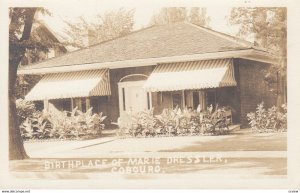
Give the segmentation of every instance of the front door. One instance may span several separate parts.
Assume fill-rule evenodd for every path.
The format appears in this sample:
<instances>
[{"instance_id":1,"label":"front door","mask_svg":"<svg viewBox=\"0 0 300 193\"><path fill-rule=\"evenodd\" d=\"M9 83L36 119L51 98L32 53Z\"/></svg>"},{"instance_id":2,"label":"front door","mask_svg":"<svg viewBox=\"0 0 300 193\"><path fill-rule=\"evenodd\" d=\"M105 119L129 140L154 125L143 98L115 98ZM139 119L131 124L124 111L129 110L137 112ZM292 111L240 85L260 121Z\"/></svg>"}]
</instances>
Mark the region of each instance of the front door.
<instances>
[{"instance_id":1,"label":"front door","mask_svg":"<svg viewBox=\"0 0 300 193\"><path fill-rule=\"evenodd\" d=\"M126 112L131 112L135 113L143 110L148 109L148 100L147 93L143 88L145 81L132 81L128 82L121 82L118 84L119 88L119 103L120 115L121 115Z\"/></svg>"}]
</instances>

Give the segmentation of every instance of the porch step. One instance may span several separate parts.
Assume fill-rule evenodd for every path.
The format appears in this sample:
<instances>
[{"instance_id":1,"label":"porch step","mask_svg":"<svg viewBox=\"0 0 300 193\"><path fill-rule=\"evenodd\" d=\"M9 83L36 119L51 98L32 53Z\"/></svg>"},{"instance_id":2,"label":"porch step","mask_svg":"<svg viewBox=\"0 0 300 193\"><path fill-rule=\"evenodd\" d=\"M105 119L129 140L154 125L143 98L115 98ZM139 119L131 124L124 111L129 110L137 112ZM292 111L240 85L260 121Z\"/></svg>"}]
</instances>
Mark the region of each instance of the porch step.
<instances>
[{"instance_id":1,"label":"porch step","mask_svg":"<svg viewBox=\"0 0 300 193\"><path fill-rule=\"evenodd\" d=\"M240 130L240 126L242 125L238 124L234 124L236 125L231 125L229 126L229 130L230 132L235 131L236 131Z\"/></svg>"}]
</instances>

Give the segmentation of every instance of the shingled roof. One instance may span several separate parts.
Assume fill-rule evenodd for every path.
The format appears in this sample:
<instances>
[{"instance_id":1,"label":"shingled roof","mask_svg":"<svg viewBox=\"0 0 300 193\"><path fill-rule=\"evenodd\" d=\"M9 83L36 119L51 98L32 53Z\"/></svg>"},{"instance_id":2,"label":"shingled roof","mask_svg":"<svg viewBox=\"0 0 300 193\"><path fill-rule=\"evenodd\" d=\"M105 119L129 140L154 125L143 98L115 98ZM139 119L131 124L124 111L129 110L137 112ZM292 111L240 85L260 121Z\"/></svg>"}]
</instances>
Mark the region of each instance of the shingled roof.
<instances>
[{"instance_id":1,"label":"shingled roof","mask_svg":"<svg viewBox=\"0 0 300 193\"><path fill-rule=\"evenodd\" d=\"M133 32L125 36L106 41L89 47L68 53L64 55L46 60L33 65L21 67L24 69L47 68L55 67L76 65L96 63L100 63L131 60L153 58L178 56L229 51L248 49L252 47L251 43L205 28L188 23L174 23L176 24L159 25L146 28Z\"/></svg>"}]
</instances>

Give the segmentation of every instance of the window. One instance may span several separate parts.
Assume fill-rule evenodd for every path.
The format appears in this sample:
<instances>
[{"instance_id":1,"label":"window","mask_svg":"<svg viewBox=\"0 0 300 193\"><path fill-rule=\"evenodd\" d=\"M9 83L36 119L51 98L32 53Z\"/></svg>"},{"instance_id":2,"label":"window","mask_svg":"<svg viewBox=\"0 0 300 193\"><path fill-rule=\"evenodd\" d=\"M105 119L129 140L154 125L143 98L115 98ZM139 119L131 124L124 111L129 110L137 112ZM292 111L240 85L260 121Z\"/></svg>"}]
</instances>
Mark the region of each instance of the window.
<instances>
[{"instance_id":1,"label":"window","mask_svg":"<svg viewBox=\"0 0 300 193\"><path fill-rule=\"evenodd\" d=\"M193 91L193 108L196 109L197 109L198 106L200 101L199 98L199 91Z\"/></svg>"},{"instance_id":2,"label":"window","mask_svg":"<svg viewBox=\"0 0 300 193\"><path fill-rule=\"evenodd\" d=\"M47 58L51 58L55 57L55 50L53 49L49 49L48 53L47 54Z\"/></svg>"},{"instance_id":3,"label":"window","mask_svg":"<svg viewBox=\"0 0 300 193\"><path fill-rule=\"evenodd\" d=\"M147 92L147 105L148 109L152 108L150 106L150 94L151 93Z\"/></svg>"},{"instance_id":4,"label":"window","mask_svg":"<svg viewBox=\"0 0 300 193\"><path fill-rule=\"evenodd\" d=\"M61 111L71 111L71 100L69 99L56 99L48 101L53 105L54 105L55 108Z\"/></svg>"},{"instance_id":5,"label":"window","mask_svg":"<svg viewBox=\"0 0 300 193\"><path fill-rule=\"evenodd\" d=\"M22 95L25 96L28 92L28 86L27 85L23 85L21 89L22 91Z\"/></svg>"},{"instance_id":6,"label":"window","mask_svg":"<svg viewBox=\"0 0 300 193\"><path fill-rule=\"evenodd\" d=\"M207 107L211 105L212 105L215 110L216 104L216 90L209 90L207 91L206 92L206 101Z\"/></svg>"},{"instance_id":7,"label":"window","mask_svg":"<svg viewBox=\"0 0 300 193\"><path fill-rule=\"evenodd\" d=\"M174 93L172 94L173 108L180 107L178 108L182 108L182 93L180 92L176 92L178 93Z\"/></svg>"},{"instance_id":8,"label":"window","mask_svg":"<svg viewBox=\"0 0 300 193\"><path fill-rule=\"evenodd\" d=\"M78 110L81 110L82 112L86 112L90 106L90 100L86 98L76 98L74 99L73 100L73 108L78 107Z\"/></svg>"},{"instance_id":9,"label":"window","mask_svg":"<svg viewBox=\"0 0 300 193\"><path fill-rule=\"evenodd\" d=\"M81 98L81 102L82 100L81 105L81 110L82 112L86 112L87 111L86 104L86 98Z\"/></svg>"}]
</instances>

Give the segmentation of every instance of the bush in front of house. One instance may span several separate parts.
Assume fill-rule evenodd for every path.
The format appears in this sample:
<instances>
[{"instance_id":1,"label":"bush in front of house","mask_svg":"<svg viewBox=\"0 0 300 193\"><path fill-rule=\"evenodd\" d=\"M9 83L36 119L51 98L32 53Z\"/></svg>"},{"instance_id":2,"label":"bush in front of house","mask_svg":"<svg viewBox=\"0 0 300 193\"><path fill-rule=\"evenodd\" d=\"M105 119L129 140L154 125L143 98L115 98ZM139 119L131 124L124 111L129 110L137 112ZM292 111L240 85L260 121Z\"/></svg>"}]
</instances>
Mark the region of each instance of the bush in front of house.
<instances>
[{"instance_id":1,"label":"bush in front of house","mask_svg":"<svg viewBox=\"0 0 300 193\"><path fill-rule=\"evenodd\" d=\"M101 133L105 126L103 123L106 117L101 114L92 113L92 107L84 113L76 108L70 112L66 111L58 112L45 112L36 111L33 103L26 101L17 101L17 110L18 114L22 119L20 127L21 135L25 140L32 139L80 139L90 137L94 137L101 136Z\"/></svg>"},{"instance_id":2,"label":"bush in front of house","mask_svg":"<svg viewBox=\"0 0 300 193\"><path fill-rule=\"evenodd\" d=\"M153 115L153 109L147 110L142 111L137 113L128 113L119 118L118 122L119 128L118 135L123 137L127 135L133 137L143 137L166 136L175 136L198 135L213 135L228 134L228 127L231 123L227 123L225 118L221 115L228 109L224 108L226 107L218 108L214 112L212 106L209 106L206 112L194 111L186 109L181 110L180 108L170 109L164 109L161 114L157 115Z\"/></svg>"},{"instance_id":3,"label":"bush in front of house","mask_svg":"<svg viewBox=\"0 0 300 193\"><path fill-rule=\"evenodd\" d=\"M47 121L43 118L43 113L37 110L36 111L35 104L31 101L27 101L21 98L16 100L16 109L18 117L20 123L20 127L21 137L22 135L23 139L40 138L47 136L48 132Z\"/></svg>"},{"instance_id":4,"label":"bush in front of house","mask_svg":"<svg viewBox=\"0 0 300 193\"><path fill-rule=\"evenodd\" d=\"M87 136L100 136L105 126L102 122L105 120L106 116L105 115L104 117L102 113L97 114L97 113L92 114L92 108L88 109L86 112L82 112L76 108L70 112L66 111L53 113L51 112L46 115L47 118L51 124L54 131L59 139L74 138L83 138Z\"/></svg>"},{"instance_id":5,"label":"bush in front of house","mask_svg":"<svg viewBox=\"0 0 300 193\"><path fill-rule=\"evenodd\" d=\"M286 104L283 104L280 108L273 106L272 107L267 109L264 107L264 103L263 102L259 104L258 104L255 112L248 113L247 115L248 121L249 119L249 124L253 132L279 132L286 131L287 129L287 108Z\"/></svg>"}]
</instances>

